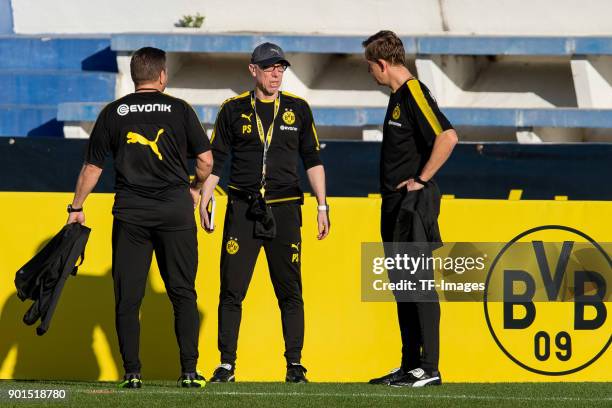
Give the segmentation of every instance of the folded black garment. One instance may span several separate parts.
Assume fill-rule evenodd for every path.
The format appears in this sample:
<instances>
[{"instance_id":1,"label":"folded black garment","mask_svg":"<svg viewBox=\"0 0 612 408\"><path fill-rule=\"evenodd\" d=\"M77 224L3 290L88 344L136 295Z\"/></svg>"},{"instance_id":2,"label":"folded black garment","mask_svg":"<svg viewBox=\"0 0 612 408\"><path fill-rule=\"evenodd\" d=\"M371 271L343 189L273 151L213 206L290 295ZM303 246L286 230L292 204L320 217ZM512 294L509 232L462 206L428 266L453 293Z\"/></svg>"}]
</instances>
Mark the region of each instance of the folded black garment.
<instances>
[{"instance_id":1,"label":"folded black garment","mask_svg":"<svg viewBox=\"0 0 612 408\"><path fill-rule=\"evenodd\" d=\"M254 227L254 237L262 239L272 239L276 237L276 225L274 216L270 207L265 201L265 200L260 194L256 194L251 200L249 204L248 215L255 220Z\"/></svg>"},{"instance_id":2,"label":"folded black garment","mask_svg":"<svg viewBox=\"0 0 612 408\"><path fill-rule=\"evenodd\" d=\"M15 280L15 286L17 290L17 296L23 301L30 299L35 301L23 317L24 324L33 325L39 318L41 322L36 331L39 336L47 332L55 309L67 278L70 274L76 275L78 267L83 262L85 248L91 229L78 223L66 224L41 250L16 273ZM80 264L76 264L80 257Z\"/></svg>"}]
</instances>

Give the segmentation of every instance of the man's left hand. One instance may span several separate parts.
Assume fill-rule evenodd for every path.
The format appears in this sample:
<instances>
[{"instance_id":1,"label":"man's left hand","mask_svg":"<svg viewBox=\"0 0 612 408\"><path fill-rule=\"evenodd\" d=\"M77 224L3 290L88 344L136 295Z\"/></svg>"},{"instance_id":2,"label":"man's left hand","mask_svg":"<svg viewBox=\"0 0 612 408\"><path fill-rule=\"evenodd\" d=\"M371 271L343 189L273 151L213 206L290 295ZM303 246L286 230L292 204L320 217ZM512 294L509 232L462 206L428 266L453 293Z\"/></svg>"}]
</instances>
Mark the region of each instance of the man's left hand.
<instances>
[{"instance_id":1,"label":"man's left hand","mask_svg":"<svg viewBox=\"0 0 612 408\"><path fill-rule=\"evenodd\" d=\"M318 211L318 217L317 215L318 223L318 229L319 233L317 237L318 240L321 240L327 237L329 233L330 228L330 224L329 220L328 213L327 211Z\"/></svg>"},{"instance_id":2,"label":"man's left hand","mask_svg":"<svg viewBox=\"0 0 612 408\"><path fill-rule=\"evenodd\" d=\"M409 191L416 191L421 189L425 186L417 182L412 178L407 180L400 183L396 188L396 190L401 190L402 188L406 188L408 192Z\"/></svg>"}]
</instances>

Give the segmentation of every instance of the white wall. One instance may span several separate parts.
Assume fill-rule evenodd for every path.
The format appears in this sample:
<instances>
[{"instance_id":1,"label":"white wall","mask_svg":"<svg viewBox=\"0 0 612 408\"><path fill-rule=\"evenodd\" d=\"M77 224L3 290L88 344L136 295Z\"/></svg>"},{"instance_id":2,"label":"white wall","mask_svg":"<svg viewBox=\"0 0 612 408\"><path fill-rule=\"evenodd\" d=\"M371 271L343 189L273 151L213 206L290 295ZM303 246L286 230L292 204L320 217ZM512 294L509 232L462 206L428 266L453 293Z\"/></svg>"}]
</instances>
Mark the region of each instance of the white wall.
<instances>
[{"instance_id":1,"label":"white wall","mask_svg":"<svg viewBox=\"0 0 612 408\"><path fill-rule=\"evenodd\" d=\"M183 15L199 13L206 16L203 32L269 32L367 35L383 28L394 30L400 34L440 34L447 31L454 34L573 35L600 35L612 33L612 0L590 0L579 2L575 0L311 0L305 1L267 0L263 1L193 0L12 0L15 32L23 34L54 33L108 33L146 31L173 31L175 22Z\"/></svg>"},{"instance_id":2,"label":"white wall","mask_svg":"<svg viewBox=\"0 0 612 408\"><path fill-rule=\"evenodd\" d=\"M151 30L170 30L175 22L184 14L194 14L200 10L199 4L204 2L189 0L173 0L169 1L155 0L105 0L101 1L83 0L12 0L12 4L14 19L14 32L20 34L55 33L106 33Z\"/></svg>"},{"instance_id":3,"label":"white wall","mask_svg":"<svg viewBox=\"0 0 612 408\"><path fill-rule=\"evenodd\" d=\"M23 34L52 33L107 33L149 31L162 32L174 31L174 24L182 15L199 13L206 17L203 28L203 32L269 32L319 34L369 34L384 28L391 29L403 34L434 33L441 31L440 14L437 0L312 0L297 2L283 0L247 1L209 0L205 1L187 0L106 0L102 1L80 0L12 0L14 16L15 32Z\"/></svg>"},{"instance_id":4,"label":"white wall","mask_svg":"<svg viewBox=\"0 0 612 408\"><path fill-rule=\"evenodd\" d=\"M571 0L441 0L448 27L450 32L501 35L530 35L528 34L567 36L574 35L607 35L612 34L612 23L609 18L612 13L612 0L587 0L583 1Z\"/></svg>"},{"instance_id":5,"label":"white wall","mask_svg":"<svg viewBox=\"0 0 612 408\"><path fill-rule=\"evenodd\" d=\"M589 56L591 57L576 58L571 61L574 83L579 107L586 108L612 108L612 57L606 56Z\"/></svg>"}]
</instances>

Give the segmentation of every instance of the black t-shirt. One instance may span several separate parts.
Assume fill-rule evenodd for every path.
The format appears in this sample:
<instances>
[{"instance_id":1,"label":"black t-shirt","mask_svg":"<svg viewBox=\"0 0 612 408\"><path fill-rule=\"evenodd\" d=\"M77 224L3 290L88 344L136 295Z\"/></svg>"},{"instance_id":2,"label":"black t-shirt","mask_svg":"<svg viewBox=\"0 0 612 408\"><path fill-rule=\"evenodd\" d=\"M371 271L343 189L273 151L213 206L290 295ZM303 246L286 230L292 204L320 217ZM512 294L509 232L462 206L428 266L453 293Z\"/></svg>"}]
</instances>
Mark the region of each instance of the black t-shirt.
<instances>
[{"instance_id":1,"label":"black t-shirt","mask_svg":"<svg viewBox=\"0 0 612 408\"><path fill-rule=\"evenodd\" d=\"M302 160L305 170L321 164L319 156L319 144L311 111L306 101L296 96L283 91L279 95L280 103L274 125L272 138L267 155L266 172L266 200L273 200L293 197L301 194L297 170L298 156ZM250 192L259 192L262 172L263 144L259 136L252 101L252 92L246 92L224 102L220 109L211 140L214 162L213 174L220 176L225 162L231 151L232 157L229 187ZM255 103L266 134L274 113L274 102L260 102Z\"/></svg>"},{"instance_id":2,"label":"black t-shirt","mask_svg":"<svg viewBox=\"0 0 612 408\"><path fill-rule=\"evenodd\" d=\"M107 105L99 115L91 134L85 158L86 162L102 168L107 156L112 153L116 175L115 188L116 192L113 214L119 220L143 226L170 230L194 227L193 203L189 191L188 158L210 150L209 140L193 109L187 102L159 92L140 92L130 94Z\"/></svg>"},{"instance_id":3,"label":"black t-shirt","mask_svg":"<svg viewBox=\"0 0 612 408\"><path fill-rule=\"evenodd\" d=\"M268 132L269 128L273 121L274 117L274 101L272 100L263 101L259 99L256 99L256 105L257 113L262 123L264 132Z\"/></svg>"},{"instance_id":4,"label":"black t-shirt","mask_svg":"<svg viewBox=\"0 0 612 408\"><path fill-rule=\"evenodd\" d=\"M396 191L396 186L403 181L418 176L429 159L436 136L453 127L441 112L426 86L416 79L412 77L395 92L391 94L384 122L380 166L380 186L382 194L387 194Z\"/></svg>"}]
</instances>

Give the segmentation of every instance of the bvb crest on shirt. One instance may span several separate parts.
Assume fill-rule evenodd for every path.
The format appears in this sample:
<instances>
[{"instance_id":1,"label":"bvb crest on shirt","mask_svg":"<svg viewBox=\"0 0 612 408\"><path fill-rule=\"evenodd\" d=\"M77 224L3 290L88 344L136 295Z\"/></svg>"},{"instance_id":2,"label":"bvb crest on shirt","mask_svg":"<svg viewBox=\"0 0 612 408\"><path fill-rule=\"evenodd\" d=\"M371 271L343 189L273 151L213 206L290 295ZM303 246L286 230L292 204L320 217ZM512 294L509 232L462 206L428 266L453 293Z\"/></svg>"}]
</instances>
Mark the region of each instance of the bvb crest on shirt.
<instances>
[{"instance_id":1,"label":"bvb crest on shirt","mask_svg":"<svg viewBox=\"0 0 612 408\"><path fill-rule=\"evenodd\" d=\"M226 244L226 250L228 254L232 255L237 253L239 249L239 245L236 239L230 237Z\"/></svg>"},{"instance_id":2,"label":"bvb crest on shirt","mask_svg":"<svg viewBox=\"0 0 612 408\"><path fill-rule=\"evenodd\" d=\"M295 122L295 114L290 110L283 112L282 118L286 125L293 125Z\"/></svg>"},{"instance_id":3,"label":"bvb crest on shirt","mask_svg":"<svg viewBox=\"0 0 612 408\"><path fill-rule=\"evenodd\" d=\"M399 105L400 104L396 105L392 113L392 116L393 120L398 120L400 117L401 113Z\"/></svg>"}]
</instances>

